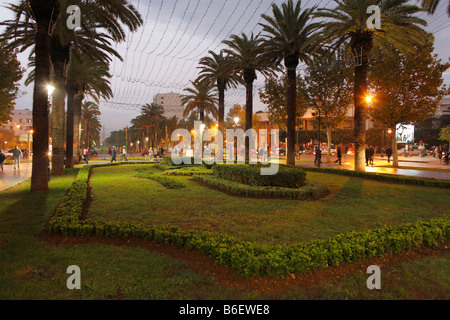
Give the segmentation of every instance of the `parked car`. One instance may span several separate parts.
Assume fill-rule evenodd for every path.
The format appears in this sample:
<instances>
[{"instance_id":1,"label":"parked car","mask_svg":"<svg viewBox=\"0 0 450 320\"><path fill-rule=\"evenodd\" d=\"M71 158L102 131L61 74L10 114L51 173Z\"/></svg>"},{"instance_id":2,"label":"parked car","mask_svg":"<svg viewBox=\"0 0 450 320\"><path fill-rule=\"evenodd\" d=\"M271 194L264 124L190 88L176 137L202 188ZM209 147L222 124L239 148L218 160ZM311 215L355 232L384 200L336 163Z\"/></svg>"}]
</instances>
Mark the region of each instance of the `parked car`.
<instances>
[{"instance_id":1,"label":"parked car","mask_svg":"<svg viewBox=\"0 0 450 320\"><path fill-rule=\"evenodd\" d=\"M3 152L5 156L6 160L11 159L13 158L13 152L14 148ZM20 149L22 153L23 157L25 157L25 153L24 155L25 149Z\"/></svg>"}]
</instances>

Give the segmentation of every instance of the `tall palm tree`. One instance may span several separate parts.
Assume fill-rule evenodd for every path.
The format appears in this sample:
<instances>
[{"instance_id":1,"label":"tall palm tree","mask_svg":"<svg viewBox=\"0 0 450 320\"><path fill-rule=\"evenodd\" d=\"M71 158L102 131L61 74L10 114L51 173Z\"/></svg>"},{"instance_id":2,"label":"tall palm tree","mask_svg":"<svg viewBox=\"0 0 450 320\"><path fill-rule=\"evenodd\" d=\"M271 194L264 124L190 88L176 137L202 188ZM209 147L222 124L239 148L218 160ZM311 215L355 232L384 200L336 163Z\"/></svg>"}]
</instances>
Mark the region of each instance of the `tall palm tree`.
<instances>
[{"instance_id":1,"label":"tall palm tree","mask_svg":"<svg viewBox=\"0 0 450 320\"><path fill-rule=\"evenodd\" d=\"M315 16L328 19L321 23L321 36L323 40L329 43L331 50L344 45L349 49L355 58L354 79L355 133L355 170L365 172L365 147L366 133L367 103L365 99L367 94L367 79L368 57L371 52L376 53L389 54L394 47L402 52L414 51L414 44L423 44L429 36L421 27L426 26L426 21L415 16L420 10L417 6L409 4L407 0L334 0L338 6L333 9L319 9ZM368 28L367 23L368 15L366 11L371 4L380 7L381 17L381 30Z\"/></svg>"},{"instance_id":2,"label":"tall palm tree","mask_svg":"<svg viewBox=\"0 0 450 320\"><path fill-rule=\"evenodd\" d=\"M232 58L234 69L239 75L246 88L246 114L245 129L246 131L252 128L253 106L253 83L257 78L257 72L267 76L274 73L274 67L273 62L268 62L266 55L264 55L265 49L263 45L264 41L259 35L254 36L253 32L250 37L243 33L240 36L236 35L231 35L229 40L225 40L222 42L230 48L224 50L225 53L229 54ZM250 159L249 141L246 138L246 161Z\"/></svg>"},{"instance_id":3,"label":"tall palm tree","mask_svg":"<svg viewBox=\"0 0 450 320\"><path fill-rule=\"evenodd\" d=\"M183 117L187 118L191 112L199 112L199 121L204 122L205 118L205 114L211 114L217 120L218 112L216 107L217 101L216 93L211 85L212 84L208 81L197 79L195 81L191 81L193 88L186 88L183 90L189 93L182 98L182 102L185 106Z\"/></svg>"},{"instance_id":4,"label":"tall palm tree","mask_svg":"<svg viewBox=\"0 0 450 320\"><path fill-rule=\"evenodd\" d=\"M50 81L50 59L51 37L49 33L49 29L56 21L59 14L59 4L58 0L41 1L37 0L31 0L27 1L21 1L17 5L11 4L7 7L15 13L14 21L6 21L2 24L7 26L7 28L2 36L6 39L15 40L10 42L11 47L20 48L21 51L25 51L30 45L34 45L34 54L36 65L34 72L35 78L33 96L33 155L31 185L31 191L48 191L48 178L47 169L48 165L49 127L48 104L48 92L47 87ZM15 39L16 32L24 30L30 35L25 38ZM8 23L15 26L9 28Z\"/></svg>"},{"instance_id":5,"label":"tall palm tree","mask_svg":"<svg viewBox=\"0 0 450 320\"><path fill-rule=\"evenodd\" d=\"M238 81L238 77L233 71L233 65L230 56L225 56L222 50L219 54L209 51L210 56L201 58L199 63L201 70L199 78L201 80L205 79L216 85L218 92L218 117L219 131L223 132L224 127L225 107L225 90L229 87L236 87Z\"/></svg>"},{"instance_id":6,"label":"tall palm tree","mask_svg":"<svg viewBox=\"0 0 450 320\"><path fill-rule=\"evenodd\" d=\"M273 18L263 14L262 17L266 22L266 24L260 24L265 32L267 51L272 55L273 59L283 58L287 73L288 84L287 89L287 154L286 163L289 165L295 165L295 137L296 131L295 127L296 117L297 78L296 69L300 61L307 62L310 60L310 55L314 53L317 47L318 38L314 31L315 27L310 22L315 7L302 10L300 0L295 3L291 0L286 3L282 4L281 8L272 3Z\"/></svg>"},{"instance_id":7,"label":"tall palm tree","mask_svg":"<svg viewBox=\"0 0 450 320\"><path fill-rule=\"evenodd\" d=\"M32 0L21 0L18 5L10 5L9 8L15 12L15 19L4 23L8 27L5 33L6 37L15 40L10 44L19 48L23 51L33 45L36 64L35 77L35 90L33 99L33 121L35 125L33 144L34 152L31 191L48 191L47 167L48 163L48 125L47 102L47 88L50 78L51 35L58 37L62 47L66 48L68 44L63 35L76 33L77 31L56 27L65 23L64 15L69 5L78 5L82 8L83 16L81 28L86 33L91 33L91 47L97 46L102 49L108 51L108 44L100 43L95 35L97 30L105 30L115 42L123 41L125 37L124 25L133 32L142 24L142 19L134 7L126 0L117 1L113 0L86 1L82 0L52 0L48 1ZM56 87L54 108L59 110L64 105L62 101L63 91L60 60L52 60L52 62L58 61L55 70L55 78L59 82ZM61 160L54 163L56 172L61 168ZM64 156L64 152L57 151L56 160ZM79 42L75 39L72 44L76 47ZM64 30L62 35L57 29ZM30 34L35 37L30 41ZM67 63L68 59L62 59ZM58 116L64 112L58 112Z\"/></svg>"},{"instance_id":8,"label":"tall palm tree","mask_svg":"<svg viewBox=\"0 0 450 320\"><path fill-rule=\"evenodd\" d=\"M90 150L91 144L91 137L95 135L99 135L101 129L101 125L98 117L101 115L98 105L90 101L88 101L82 104L82 129L84 137L84 147Z\"/></svg>"},{"instance_id":9,"label":"tall palm tree","mask_svg":"<svg viewBox=\"0 0 450 320\"><path fill-rule=\"evenodd\" d=\"M107 99L112 98L113 94L111 89L109 67L100 61L91 59L89 56L83 56L73 55L70 61L69 70L67 75L66 88L68 97L67 104L66 157L66 168L71 168L74 164L78 162L80 152L79 148L80 144L81 124L81 104L87 93L97 104L100 98ZM75 147L71 148L72 144Z\"/></svg>"},{"instance_id":10,"label":"tall palm tree","mask_svg":"<svg viewBox=\"0 0 450 320\"><path fill-rule=\"evenodd\" d=\"M151 132L151 145L153 149L155 146L156 135L159 130L159 123L164 120L164 110L162 106L152 103L151 104L147 104L141 107L141 114L135 119L137 120L132 121L133 127L137 128L139 133L143 136L148 134L148 128Z\"/></svg>"}]
</instances>

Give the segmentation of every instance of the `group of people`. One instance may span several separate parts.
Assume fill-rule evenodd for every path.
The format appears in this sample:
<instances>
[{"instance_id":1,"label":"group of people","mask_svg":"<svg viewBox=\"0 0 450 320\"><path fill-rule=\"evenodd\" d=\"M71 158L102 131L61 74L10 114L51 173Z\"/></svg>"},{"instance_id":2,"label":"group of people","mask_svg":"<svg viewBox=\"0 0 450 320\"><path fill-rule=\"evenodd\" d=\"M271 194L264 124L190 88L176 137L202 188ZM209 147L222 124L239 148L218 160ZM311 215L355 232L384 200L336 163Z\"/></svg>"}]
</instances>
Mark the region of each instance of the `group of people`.
<instances>
[{"instance_id":1,"label":"group of people","mask_svg":"<svg viewBox=\"0 0 450 320\"><path fill-rule=\"evenodd\" d=\"M116 158L117 154L115 146L111 147L113 148L110 147L110 151L109 152L111 156L111 163L117 161ZM127 155L126 148L122 148L120 159L122 161L128 161Z\"/></svg>"},{"instance_id":2,"label":"group of people","mask_svg":"<svg viewBox=\"0 0 450 320\"><path fill-rule=\"evenodd\" d=\"M449 164L449 147L444 147L441 145L437 146L436 146L434 150L434 156L435 158L439 158L441 164Z\"/></svg>"},{"instance_id":3,"label":"group of people","mask_svg":"<svg viewBox=\"0 0 450 320\"><path fill-rule=\"evenodd\" d=\"M20 158L21 160L24 156L21 150L22 149L19 149L17 145L16 145L14 149L13 148L12 156L14 160L14 170L19 169L20 169ZM3 172L4 170L4 162L6 159L6 157L4 153L0 150L0 167Z\"/></svg>"}]
</instances>

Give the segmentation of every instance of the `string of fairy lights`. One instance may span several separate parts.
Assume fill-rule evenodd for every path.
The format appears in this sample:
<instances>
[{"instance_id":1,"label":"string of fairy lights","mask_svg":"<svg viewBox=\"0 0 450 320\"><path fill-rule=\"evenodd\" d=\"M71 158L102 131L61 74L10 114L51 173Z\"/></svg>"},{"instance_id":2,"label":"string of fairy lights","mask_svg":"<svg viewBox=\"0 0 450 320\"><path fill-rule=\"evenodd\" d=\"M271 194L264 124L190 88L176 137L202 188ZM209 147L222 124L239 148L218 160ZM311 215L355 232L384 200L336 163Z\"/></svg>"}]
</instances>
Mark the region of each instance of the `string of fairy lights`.
<instances>
[{"instance_id":1,"label":"string of fairy lights","mask_svg":"<svg viewBox=\"0 0 450 320\"><path fill-rule=\"evenodd\" d=\"M135 33L129 33L126 41L115 46L122 55L124 61L114 58L111 66L113 98L108 101L101 100L100 106L122 110L138 112L143 105L153 102L153 97L159 93L176 93L183 94L183 90L189 86L191 81L196 79L199 72L198 63L201 58L208 55L209 50L217 53L226 46L221 42L233 35L257 33L261 32L262 14L270 15L272 4L281 5L285 0L259 0L253 1L223 0L129 0L140 12L145 24ZM424 12L417 15L428 22L428 31L435 34L448 30L450 24L439 25L441 18L448 13L444 10L439 11L433 16ZM235 104L245 104L245 87L240 87L227 89L225 97L226 110ZM334 8L335 3L331 0L305 0L302 7ZM259 76L254 83L254 101L258 96L258 91L264 88L264 77ZM177 107L169 102L164 103L164 109L170 111ZM301 72L307 67L301 63L297 69Z\"/></svg>"}]
</instances>

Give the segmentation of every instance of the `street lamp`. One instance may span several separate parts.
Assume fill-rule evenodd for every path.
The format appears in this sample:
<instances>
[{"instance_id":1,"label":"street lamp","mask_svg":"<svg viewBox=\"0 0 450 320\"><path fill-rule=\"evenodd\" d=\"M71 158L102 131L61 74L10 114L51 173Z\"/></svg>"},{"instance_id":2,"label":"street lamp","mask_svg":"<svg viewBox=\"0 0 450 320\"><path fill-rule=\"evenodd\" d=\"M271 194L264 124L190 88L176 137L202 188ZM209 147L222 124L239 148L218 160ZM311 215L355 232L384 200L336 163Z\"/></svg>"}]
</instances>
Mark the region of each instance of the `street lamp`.
<instances>
[{"instance_id":1,"label":"street lamp","mask_svg":"<svg viewBox=\"0 0 450 320\"><path fill-rule=\"evenodd\" d=\"M318 107L318 122L319 120L318 127L318 131L319 135L318 138L319 150L320 148L320 132L321 118L320 109L323 104L323 99L321 97L317 96L316 99L316 103Z\"/></svg>"},{"instance_id":2,"label":"street lamp","mask_svg":"<svg viewBox=\"0 0 450 320\"><path fill-rule=\"evenodd\" d=\"M240 117L234 117L234 119L233 119L235 123L235 125L233 125L233 127L235 130L238 126L239 128L239 124L238 124L240 119L238 118ZM237 164L237 136L235 139L235 158Z\"/></svg>"}]
</instances>

